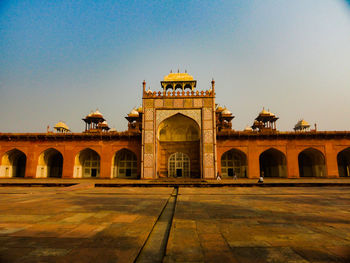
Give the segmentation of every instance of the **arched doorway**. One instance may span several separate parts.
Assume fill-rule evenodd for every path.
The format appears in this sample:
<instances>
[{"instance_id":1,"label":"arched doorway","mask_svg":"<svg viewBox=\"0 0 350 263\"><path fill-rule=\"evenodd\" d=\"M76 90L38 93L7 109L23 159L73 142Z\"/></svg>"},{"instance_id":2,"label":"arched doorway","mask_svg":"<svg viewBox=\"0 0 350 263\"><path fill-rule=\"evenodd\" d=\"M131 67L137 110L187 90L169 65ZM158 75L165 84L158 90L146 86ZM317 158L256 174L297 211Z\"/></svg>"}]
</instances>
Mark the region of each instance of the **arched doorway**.
<instances>
[{"instance_id":1,"label":"arched doorway","mask_svg":"<svg viewBox=\"0 0 350 263\"><path fill-rule=\"evenodd\" d=\"M337 158L338 168L339 176L342 177L349 177L350 175L350 147L348 148L347 148L338 153Z\"/></svg>"},{"instance_id":2,"label":"arched doorway","mask_svg":"<svg viewBox=\"0 0 350 263\"><path fill-rule=\"evenodd\" d=\"M299 169L299 173L300 177L322 177L326 175L325 164L325 160L324 156L322 152L313 148L308 148L299 153L298 157Z\"/></svg>"},{"instance_id":3,"label":"arched doorway","mask_svg":"<svg viewBox=\"0 0 350 263\"><path fill-rule=\"evenodd\" d=\"M179 152L172 154L169 158L168 165L169 177L182 178L186 178L190 177L190 161L189 157L185 154L180 152Z\"/></svg>"},{"instance_id":4,"label":"arched doorway","mask_svg":"<svg viewBox=\"0 0 350 263\"><path fill-rule=\"evenodd\" d=\"M74 177L82 178L99 177L100 173L100 158L99 154L95 151L89 148L87 148L78 153L75 159L74 173Z\"/></svg>"},{"instance_id":5,"label":"arched doorway","mask_svg":"<svg viewBox=\"0 0 350 263\"><path fill-rule=\"evenodd\" d=\"M52 148L45 150L39 157L37 169L37 173L36 177L38 178L43 177L61 178L62 176L63 162L63 157L61 153L57 150L53 148Z\"/></svg>"},{"instance_id":6,"label":"arched doorway","mask_svg":"<svg viewBox=\"0 0 350 263\"><path fill-rule=\"evenodd\" d=\"M113 177L122 178L136 178L138 177L137 172L137 158L135 154L129 150L126 149L122 149L115 154L114 161Z\"/></svg>"},{"instance_id":7,"label":"arched doorway","mask_svg":"<svg viewBox=\"0 0 350 263\"><path fill-rule=\"evenodd\" d=\"M26 163L27 159L25 154L21 151L17 149L13 149L4 154L3 158L2 156L1 175L3 177L25 177Z\"/></svg>"},{"instance_id":8,"label":"arched doorway","mask_svg":"<svg viewBox=\"0 0 350 263\"><path fill-rule=\"evenodd\" d=\"M286 158L284 154L280 151L276 149L272 148L271 148L261 153L261 154L259 158L260 168L260 172L264 172L264 176L267 177L287 177L286 166Z\"/></svg>"},{"instance_id":9,"label":"arched doorway","mask_svg":"<svg viewBox=\"0 0 350 263\"><path fill-rule=\"evenodd\" d=\"M247 177L247 161L246 154L236 149L232 149L224 153L221 158L221 176L224 178L233 178L234 173L237 177L242 178Z\"/></svg>"},{"instance_id":10,"label":"arched doorway","mask_svg":"<svg viewBox=\"0 0 350 263\"><path fill-rule=\"evenodd\" d=\"M187 156L189 163L188 169L189 169L188 175L183 169L182 173L183 173L182 177L189 176L192 178L200 178L201 171L200 170L200 131L199 126L193 119L179 113L168 118L161 122L158 128L157 139L157 177L174 177L174 170L170 171L170 167L172 167L169 162L173 159L169 158L176 153L182 154L181 156Z\"/></svg>"}]
</instances>

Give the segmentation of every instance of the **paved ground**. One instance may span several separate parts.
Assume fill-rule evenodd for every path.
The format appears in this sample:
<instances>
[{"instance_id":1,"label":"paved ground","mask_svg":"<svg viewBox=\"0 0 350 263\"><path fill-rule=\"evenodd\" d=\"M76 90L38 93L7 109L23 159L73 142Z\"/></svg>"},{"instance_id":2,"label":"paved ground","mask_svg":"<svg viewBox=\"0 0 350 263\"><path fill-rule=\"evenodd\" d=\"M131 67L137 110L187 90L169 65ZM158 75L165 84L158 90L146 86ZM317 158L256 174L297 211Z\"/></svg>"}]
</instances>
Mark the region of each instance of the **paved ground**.
<instances>
[{"instance_id":1,"label":"paved ground","mask_svg":"<svg viewBox=\"0 0 350 263\"><path fill-rule=\"evenodd\" d=\"M305 187L262 188L254 187L242 188L238 187L208 188L180 188L165 256L163 262L350 262L350 187ZM121 188L61 187L0 187L0 262L133 262L147 239L154 225L171 195L173 188L158 188L125 187Z\"/></svg>"}]
</instances>

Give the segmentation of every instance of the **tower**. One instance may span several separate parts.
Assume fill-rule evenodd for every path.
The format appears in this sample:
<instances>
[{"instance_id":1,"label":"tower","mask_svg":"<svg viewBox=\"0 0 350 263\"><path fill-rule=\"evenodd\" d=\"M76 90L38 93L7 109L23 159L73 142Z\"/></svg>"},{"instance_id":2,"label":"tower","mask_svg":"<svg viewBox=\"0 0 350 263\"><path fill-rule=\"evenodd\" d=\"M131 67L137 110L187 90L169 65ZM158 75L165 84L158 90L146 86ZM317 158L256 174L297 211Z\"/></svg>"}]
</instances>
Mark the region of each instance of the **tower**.
<instances>
[{"instance_id":1,"label":"tower","mask_svg":"<svg viewBox=\"0 0 350 263\"><path fill-rule=\"evenodd\" d=\"M216 170L216 145L215 100L215 83L213 79L211 89L204 91L200 91L196 90L197 81L192 76L187 73L169 73L161 82L162 91L153 92L145 89L145 82L143 82L143 101L142 132L142 147L141 176L146 179L167 177L196 178L215 178Z\"/></svg>"}]
</instances>

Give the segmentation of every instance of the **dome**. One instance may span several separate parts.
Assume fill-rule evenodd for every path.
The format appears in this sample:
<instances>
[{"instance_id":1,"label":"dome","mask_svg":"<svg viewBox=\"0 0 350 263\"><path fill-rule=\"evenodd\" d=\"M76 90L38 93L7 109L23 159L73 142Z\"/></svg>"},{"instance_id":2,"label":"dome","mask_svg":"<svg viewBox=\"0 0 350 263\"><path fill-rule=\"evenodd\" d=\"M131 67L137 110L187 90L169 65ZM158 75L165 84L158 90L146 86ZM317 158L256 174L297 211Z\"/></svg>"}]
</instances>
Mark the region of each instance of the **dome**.
<instances>
[{"instance_id":1,"label":"dome","mask_svg":"<svg viewBox=\"0 0 350 263\"><path fill-rule=\"evenodd\" d=\"M221 112L225 110L226 109L220 106L219 105L216 109L217 112Z\"/></svg>"},{"instance_id":2,"label":"dome","mask_svg":"<svg viewBox=\"0 0 350 263\"><path fill-rule=\"evenodd\" d=\"M152 92L149 88L146 92L148 94L152 94Z\"/></svg>"},{"instance_id":3,"label":"dome","mask_svg":"<svg viewBox=\"0 0 350 263\"><path fill-rule=\"evenodd\" d=\"M222 115L232 115L232 113L227 109L225 109L222 111Z\"/></svg>"},{"instance_id":4,"label":"dome","mask_svg":"<svg viewBox=\"0 0 350 263\"><path fill-rule=\"evenodd\" d=\"M299 127L310 127L310 124L306 121L303 119L301 120L299 120L295 126L296 128Z\"/></svg>"},{"instance_id":5,"label":"dome","mask_svg":"<svg viewBox=\"0 0 350 263\"><path fill-rule=\"evenodd\" d=\"M143 111L142 106L140 106L137 110L138 113L142 113Z\"/></svg>"},{"instance_id":6,"label":"dome","mask_svg":"<svg viewBox=\"0 0 350 263\"><path fill-rule=\"evenodd\" d=\"M168 75L164 77L164 81L192 81L194 80L192 76L187 73L172 73L168 74Z\"/></svg>"},{"instance_id":7,"label":"dome","mask_svg":"<svg viewBox=\"0 0 350 263\"><path fill-rule=\"evenodd\" d=\"M263 110L258 114L263 115L270 115L272 114L268 111L266 111L263 107Z\"/></svg>"},{"instance_id":8,"label":"dome","mask_svg":"<svg viewBox=\"0 0 350 263\"><path fill-rule=\"evenodd\" d=\"M247 125L244 130L245 131L252 131L254 130L250 127L252 126Z\"/></svg>"},{"instance_id":9,"label":"dome","mask_svg":"<svg viewBox=\"0 0 350 263\"><path fill-rule=\"evenodd\" d=\"M137 110L133 109L132 109L130 113L127 115L130 117L139 117L139 112Z\"/></svg>"},{"instance_id":10,"label":"dome","mask_svg":"<svg viewBox=\"0 0 350 263\"><path fill-rule=\"evenodd\" d=\"M53 127L56 129L61 129L70 130L68 126L63 122L59 122Z\"/></svg>"}]
</instances>

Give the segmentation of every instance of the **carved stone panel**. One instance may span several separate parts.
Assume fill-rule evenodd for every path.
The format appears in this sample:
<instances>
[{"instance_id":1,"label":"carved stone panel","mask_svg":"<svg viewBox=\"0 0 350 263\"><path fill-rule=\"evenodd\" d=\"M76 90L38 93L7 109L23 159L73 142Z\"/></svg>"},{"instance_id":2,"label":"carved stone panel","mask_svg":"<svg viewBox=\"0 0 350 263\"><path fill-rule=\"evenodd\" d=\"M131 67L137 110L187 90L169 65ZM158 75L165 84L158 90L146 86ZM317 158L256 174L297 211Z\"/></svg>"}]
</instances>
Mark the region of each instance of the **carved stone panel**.
<instances>
[{"instance_id":1,"label":"carved stone panel","mask_svg":"<svg viewBox=\"0 0 350 263\"><path fill-rule=\"evenodd\" d=\"M212 120L212 109L210 108L203 108L203 119L206 120Z\"/></svg>"},{"instance_id":2,"label":"carved stone panel","mask_svg":"<svg viewBox=\"0 0 350 263\"><path fill-rule=\"evenodd\" d=\"M203 139L204 143L213 143L213 131L211 130L204 130L203 133Z\"/></svg>"},{"instance_id":3,"label":"carved stone panel","mask_svg":"<svg viewBox=\"0 0 350 263\"><path fill-rule=\"evenodd\" d=\"M146 122L148 120L153 120L153 115L154 109L152 108L148 109L145 109L145 118Z\"/></svg>"},{"instance_id":4,"label":"carved stone panel","mask_svg":"<svg viewBox=\"0 0 350 263\"><path fill-rule=\"evenodd\" d=\"M203 106L202 99L197 98L199 99L194 99L193 102L193 106L196 107L202 107Z\"/></svg>"},{"instance_id":5,"label":"carved stone panel","mask_svg":"<svg viewBox=\"0 0 350 263\"><path fill-rule=\"evenodd\" d=\"M144 154L144 167L153 167L153 159L154 161L153 157L153 154Z\"/></svg>"},{"instance_id":6,"label":"carved stone panel","mask_svg":"<svg viewBox=\"0 0 350 263\"><path fill-rule=\"evenodd\" d=\"M177 108L183 108L183 99L175 99L174 102L174 107Z\"/></svg>"},{"instance_id":7,"label":"carved stone panel","mask_svg":"<svg viewBox=\"0 0 350 263\"><path fill-rule=\"evenodd\" d=\"M144 134L145 138L144 142L147 143L153 143L153 131L145 131L145 132Z\"/></svg>"},{"instance_id":8,"label":"carved stone panel","mask_svg":"<svg viewBox=\"0 0 350 263\"><path fill-rule=\"evenodd\" d=\"M154 103L154 105L156 108L161 107L163 107L163 100L161 99L156 99Z\"/></svg>"}]
</instances>

